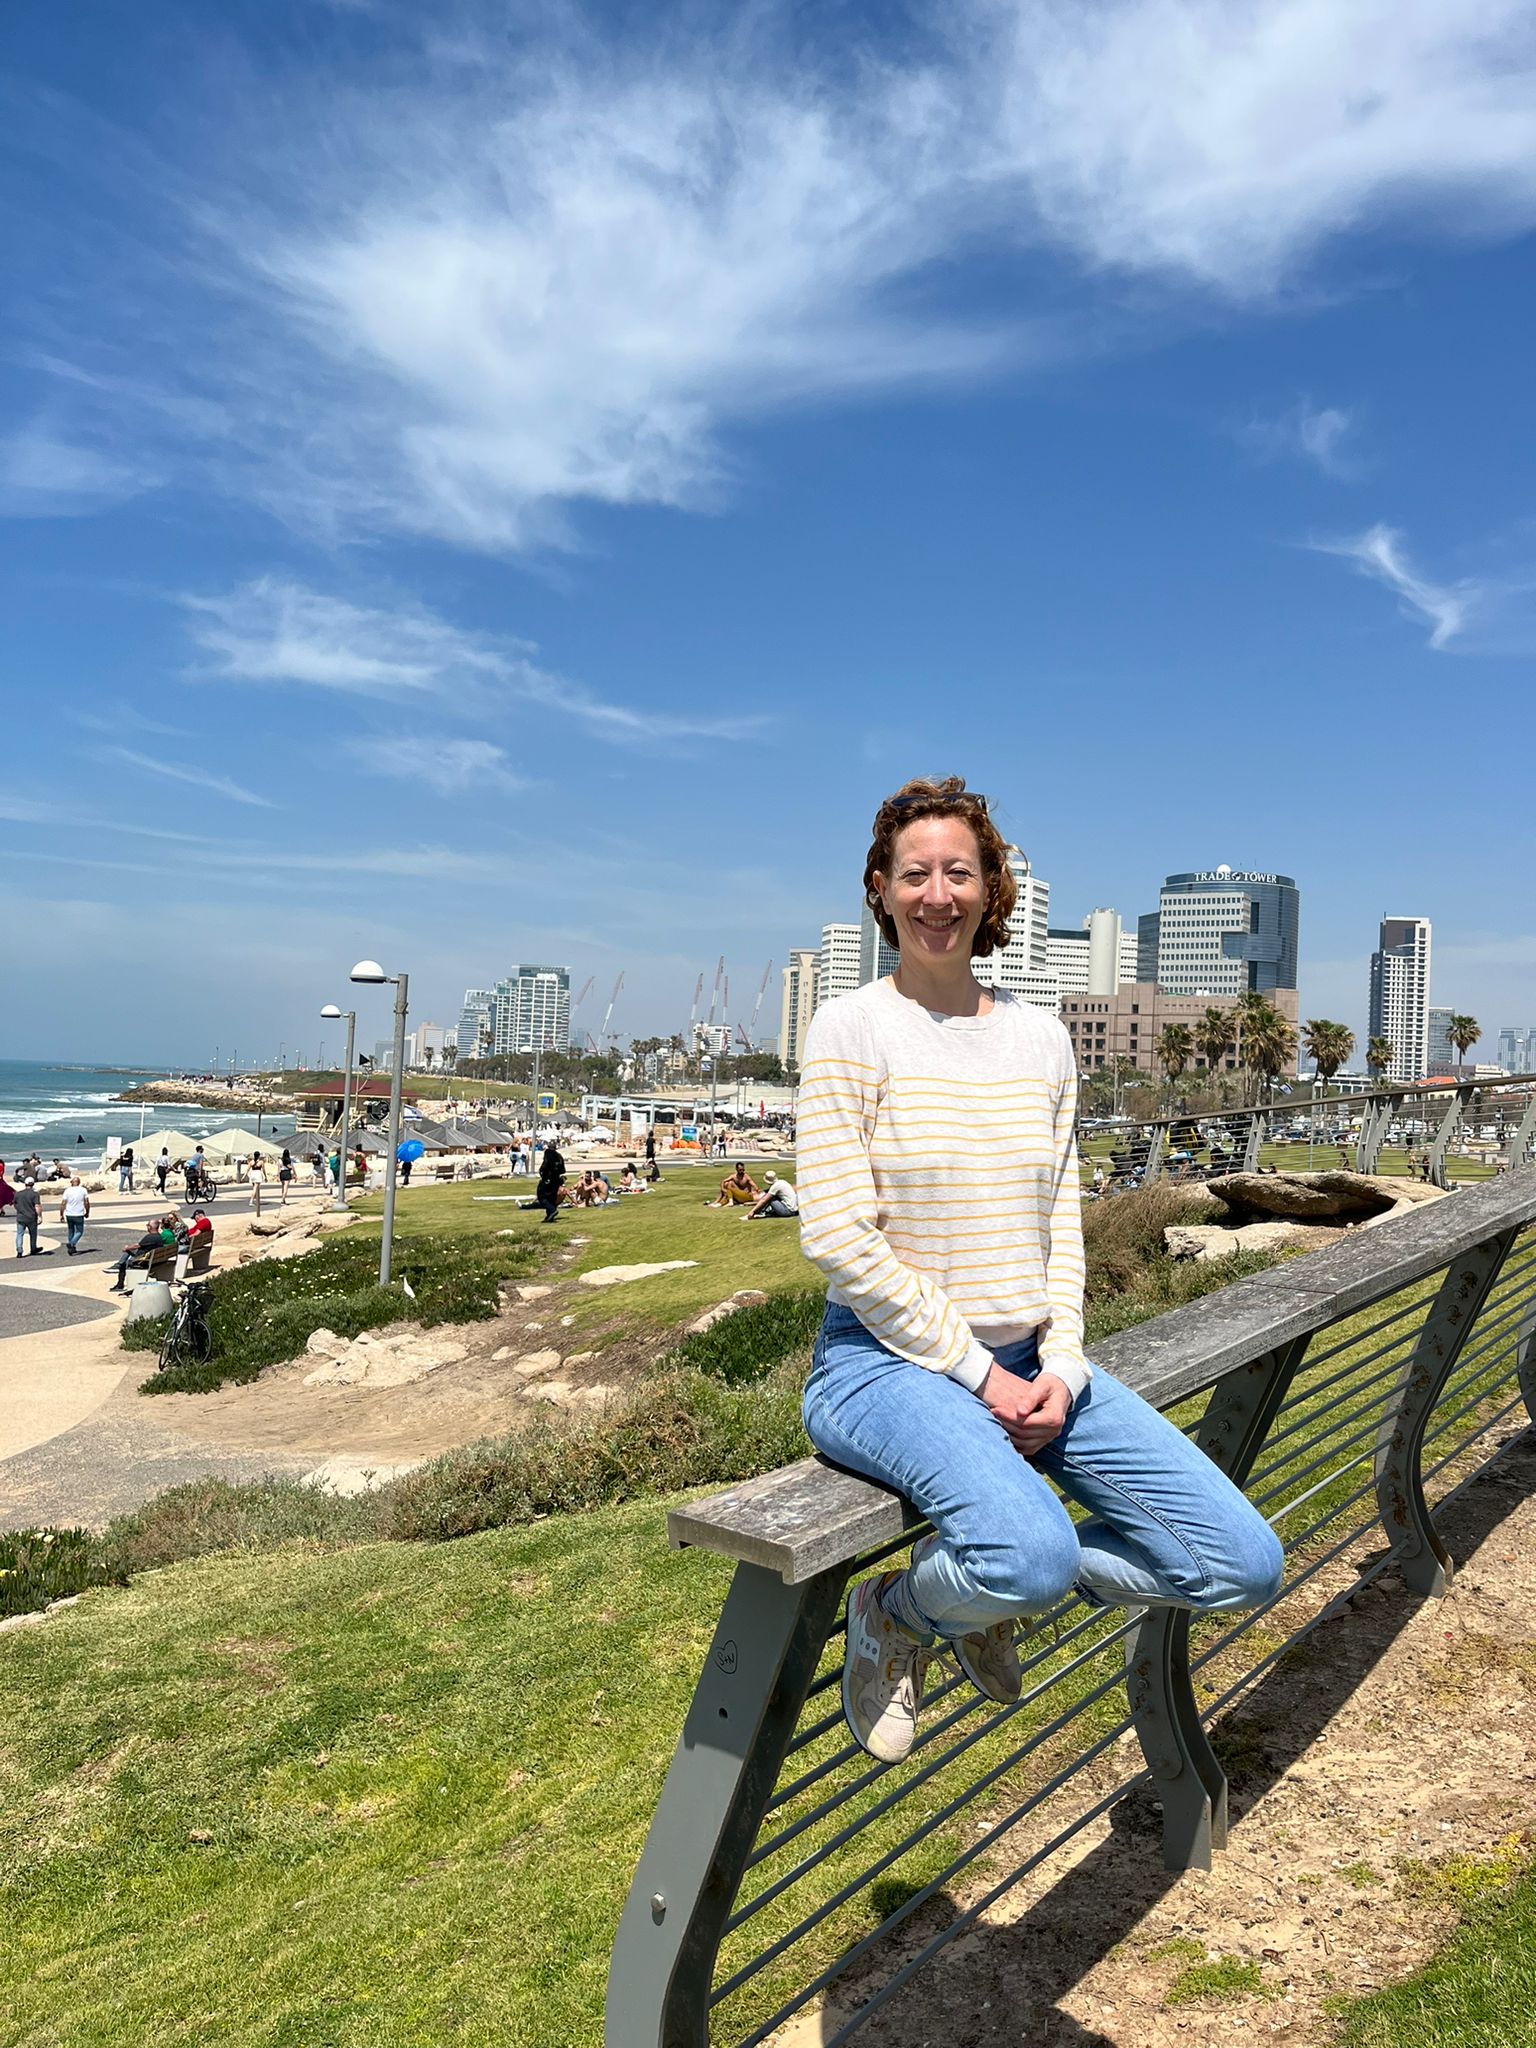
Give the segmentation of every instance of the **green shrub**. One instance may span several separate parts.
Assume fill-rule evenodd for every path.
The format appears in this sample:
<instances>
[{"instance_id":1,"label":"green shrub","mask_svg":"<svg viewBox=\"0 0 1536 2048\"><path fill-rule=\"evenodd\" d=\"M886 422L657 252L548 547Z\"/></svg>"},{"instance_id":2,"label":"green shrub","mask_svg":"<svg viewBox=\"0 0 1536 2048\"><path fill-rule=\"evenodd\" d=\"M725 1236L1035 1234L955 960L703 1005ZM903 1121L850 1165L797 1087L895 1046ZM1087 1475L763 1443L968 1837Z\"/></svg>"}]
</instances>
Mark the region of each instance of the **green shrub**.
<instances>
[{"instance_id":1,"label":"green shrub","mask_svg":"<svg viewBox=\"0 0 1536 2048\"><path fill-rule=\"evenodd\" d=\"M1120 1193L1084 1206L1083 1223L1086 1271L1086 1297L1089 1302L1138 1291L1146 1271L1167 1259L1163 1232L1170 1225L1219 1222L1229 1213L1220 1205L1192 1197L1168 1183L1157 1182L1146 1188Z\"/></svg>"},{"instance_id":2,"label":"green shrub","mask_svg":"<svg viewBox=\"0 0 1536 2048\"><path fill-rule=\"evenodd\" d=\"M96 1554L116 1578L216 1552L266 1552L288 1543L302 1543L316 1549L331 1549L374 1539L383 1534L383 1494L377 1491L344 1497L325 1487L291 1478L268 1476L253 1482L234 1483L211 1476L165 1490L131 1513L114 1519L95 1543Z\"/></svg>"},{"instance_id":3,"label":"green shrub","mask_svg":"<svg viewBox=\"0 0 1536 2048\"><path fill-rule=\"evenodd\" d=\"M380 1497L387 1505L386 1534L399 1540L447 1540L486 1529L697 1485L730 1483L804 1456L809 1448L799 1419L803 1363L774 1368L749 1387L731 1386L689 1369L664 1373L578 1430L542 1423L523 1433L488 1439L452 1450L386 1486Z\"/></svg>"},{"instance_id":4,"label":"green shrub","mask_svg":"<svg viewBox=\"0 0 1536 2048\"><path fill-rule=\"evenodd\" d=\"M143 1382L141 1393L196 1392L256 1378L264 1367L298 1356L315 1330L326 1327L347 1338L406 1318L423 1326L491 1319L498 1311L500 1282L529 1274L537 1260L536 1239L454 1235L406 1238L397 1245L396 1279L410 1282L415 1299L405 1297L400 1285L378 1285L378 1240L370 1235L346 1234L323 1239L314 1251L296 1259L262 1261L219 1275L209 1286L209 1320L214 1349L207 1364L174 1367ZM129 1350L158 1350L164 1334L164 1321L125 1323L121 1341Z\"/></svg>"},{"instance_id":5,"label":"green shrub","mask_svg":"<svg viewBox=\"0 0 1536 2048\"><path fill-rule=\"evenodd\" d=\"M0 1533L0 1617L41 1610L53 1601L75 1595L92 1586L121 1580L124 1574L108 1566L90 1534L78 1528L46 1528Z\"/></svg>"},{"instance_id":6,"label":"green shrub","mask_svg":"<svg viewBox=\"0 0 1536 2048\"><path fill-rule=\"evenodd\" d=\"M1246 1275L1268 1269L1279 1263L1276 1253L1239 1248L1224 1258L1207 1261L1175 1261L1165 1255L1142 1266L1134 1290L1089 1300L1085 1307L1085 1336L1090 1353L1095 1342L1217 1290Z\"/></svg>"},{"instance_id":7,"label":"green shrub","mask_svg":"<svg viewBox=\"0 0 1536 2048\"><path fill-rule=\"evenodd\" d=\"M694 1368L730 1385L748 1384L796 1351L813 1344L825 1308L825 1290L813 1288L773 1294L766 1301L737 1310L706 1330L684 1338L665 1360L669 1366Z\"/></svg>"}]
</instances>

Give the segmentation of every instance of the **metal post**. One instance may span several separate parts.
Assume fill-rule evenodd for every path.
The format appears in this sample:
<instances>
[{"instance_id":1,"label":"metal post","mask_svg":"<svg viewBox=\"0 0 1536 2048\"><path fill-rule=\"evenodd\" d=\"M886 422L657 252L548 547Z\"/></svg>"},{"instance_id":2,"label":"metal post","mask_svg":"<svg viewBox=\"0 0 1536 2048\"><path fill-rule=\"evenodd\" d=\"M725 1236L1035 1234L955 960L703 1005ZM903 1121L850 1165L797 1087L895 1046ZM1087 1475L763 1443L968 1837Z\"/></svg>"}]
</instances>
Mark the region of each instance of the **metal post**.
<instances>
[{"instance_id":1,"label":"metal post","mask_svg":"<svg viewBox=\"0 0 1536 2048\"><path fill-rule=\"evenodd\" d=\"M1470 1085L1457 1086L1453 1100L1445 1112L1429 1150L1427 1177L1438 1187L1445 1188L1447 1184L1444 1168L1444 1159L1449 1142L1476 1090Z\"/></svg>"},{"instance_id":2,"label":"metal post","mask_svg":"<svg viewBox=\"0 0 1536 2048\"><path fill-rule=\"evenodd\" d=\"M1375 1462L1377 1502L1382 1522L1407 1586L1423 1595L1442 1595L1453 1573L1452 1560L1438 1538L1423 1490L1419 1459L1428 1422L1517 1233L1511 1229L1475 1248L1450 1266L1387 1404L1377 1437Z\"/></svg>"},{"instance_id":3,"label":"metal post","mask_svg":"<svg viewBox=\"0 0 1536 2048\"><path fill-rule=\"evenodd\" d=\"M356 1013L350 1010L347 1015L346 1066L343 1084L337 1182L332 1204L333 1209L343 1210L347 1209L346 1190L347 1154L350 1118L350 1101L354 1055Z\"/></svg>"},{"instance_id":4,"label":"metal post","mask_svg":"<svg viewBox=\"0 0 1536 2048\"><path fill-rule=\"evenodd\" d=\"M1246 1172L1257 1172L1260 1164L1260 1156L1267 1126L1267 1116L1265 1110L1256 1108L1252 1113L1245 1149L1242 1170Z\"/></svg>"},{"instance_id":5,"label":"metal post","mask_svg":"<svg viewBox=\"0 0 1536 2048\"><path fill-rule=\"evenodd\" d=\"M1210 1868L1213 1850L1225 1847L1227 1832L1227 1779L1205 1732L1188 1667L1189 1612L1179 1608L1151 1607L1126 1646L1127 1696L1141 1747L1163 1805L1163 1856L1166 1869ZM1228 1375L1213 1391L1197 1440L1214 1464L1241 1486L1290 1387L1310 1340L1304 1337Z\"/></svg>"},{"instance_id":6,"label":"metal post","mask_svg":"<svg viewBox=\"0 0 1536 2048\"><path fill-rule=\"evenodd\" d=\"M709 2048L709 1999L718 1944L838 1609L848 1572L840 1567L792 1587L761 1566L738 1563L619 1922L608 1975L604 2048Z\"/></svg>"},{"instance_id":7,"label":"metal post","mask_svg":"<svg viewBox=\"0 0 1536 2048\"><path fill-rule=\"evenodd\" d=\"M1167 1127L1159 1124L1153 1130L1143 1171L1143 1185L1149 1185L1161 1177L1167 1138Z\"/></svg>"},{"instance_id":8,"label":"metal post","mask_svg":"<svg viewBox=\"0 0 1536 2048\"><path fill-rule=\"evenodd\" d=\"M1517 1384L1528 1415L1532 1422L1536 1424L1536 1298L1521 1317L1517 1333Z\"/></svg>"},{"instance_id":9,"label":"metal post","mask_svg":"<svg viewBox=\"0 0 1536 2048\"><path fill-rule=\"evenodd\" d=\"M1522 1164L1536 1134L1536 1088L1532 1089L1526 1109L1513 1134L1506 1143L1503 1157L1511 1171Z\"/></svg>"},{"instance_id":10,"label":"metal post","mask_svg":"<svg viewBox=\"0 0 1536 2048\"><path fill-rule=\"evenodd\" d=\"M394 1034L380 1264L380 1285L388 1285L391 1276L392 1241L398 1166L397 1156L400 1139L401 1095L407 1001L408 975L402 973L393 977L395 984Z\"/></svg>"}]
</instances>

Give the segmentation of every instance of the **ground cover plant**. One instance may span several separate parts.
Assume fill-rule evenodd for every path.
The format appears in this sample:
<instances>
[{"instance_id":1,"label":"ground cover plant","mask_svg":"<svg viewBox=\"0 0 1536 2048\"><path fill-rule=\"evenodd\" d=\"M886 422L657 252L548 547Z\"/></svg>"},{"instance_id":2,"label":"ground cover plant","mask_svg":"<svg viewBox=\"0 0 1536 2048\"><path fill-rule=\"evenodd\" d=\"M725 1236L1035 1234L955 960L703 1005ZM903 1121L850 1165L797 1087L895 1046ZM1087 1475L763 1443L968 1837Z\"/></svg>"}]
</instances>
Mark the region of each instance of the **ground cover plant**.
<instances>
[{"instance_id":1,"label":"ground cover plant","mask_svg":"<svg viewBox=\"0 0 1536 2048\"><path fill-rule=\"evenodd\" d=\"M34 1611L125 1575L108 1563L104 1550L83 1530L47 1528L0 1532L0 1617Z\"/></svg>"},{"instance_id":2,"label":"ground cover plant","mask_svg":"<svg viewBox=\"0 0 1536 2048\"><path fill-rule=\"evenodd\" d=\"M415 1234L402 1242L389 1288L378 1285L378 1237L353 1231L323 1238L302 1258L260 1261L219 1274L208 1287L212 1355L207 1362L171 1367L142 1383L144 1393L205 1391L224 1383L254 1380L264 1366L297 1357L314 1331L324 1326L347 1338L406 1318L424 1325L485 1320L497 1314L501 1281L527 1276L536 1264L536 1250L530 1239ZM164 1321L148 1319L123 1324L121 1342L130 1350L158 1350L164 1331ZM414 1298L407 1298L398 1283L410 1282Z\"/></svg>"}]
</instances>

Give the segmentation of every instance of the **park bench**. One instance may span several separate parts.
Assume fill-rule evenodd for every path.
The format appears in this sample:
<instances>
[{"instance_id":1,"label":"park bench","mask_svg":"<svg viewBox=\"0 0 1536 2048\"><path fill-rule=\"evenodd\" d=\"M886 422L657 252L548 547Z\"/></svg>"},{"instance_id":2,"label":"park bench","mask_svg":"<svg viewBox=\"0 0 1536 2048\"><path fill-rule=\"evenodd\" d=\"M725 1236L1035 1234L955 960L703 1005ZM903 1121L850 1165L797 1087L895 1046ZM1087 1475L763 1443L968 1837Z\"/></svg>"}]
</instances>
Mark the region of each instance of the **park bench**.
<instances>
[{"instance_id":1,"label":"park bench","mask_svg":"<svg viewBox=\"0 0 1536 2048\"><path fill-rule=\"evenodd\" d=\"M902 1765L877 1765L847 1738L838 1701L846 1586L881 1561L897 1562L926 1525L900 1496L812 1457L671 1510L669 1539L731 1559L734 1570L616 1934L609 1978L604 2048L750 2048L767 2041L823 1992L852 1991L814 2036L828 2048L844 2042L1011 1886L1115 1806L1155 1797L1167 1869L1207 1868L1227 1837L1227 1779L1206 1727L1304 1638L1390 1568L1421 1598L1442 1593L1453 1570L1425 1489L1447 1467L1439 1504L1479 1475L1468 1451L1511 1417L1536 1419L1536 1167L1527 1166L1215 1292L1092 1347L1095 1362L1177 1419L1274 1525L1287 1550L1287 1580L1276 1600L1248 1613L1201 1618L1177 1610L1093 1610L1071 1595L1020 1646L1027 1683L1020 1702L999 1708L954 1676L930 1685L917 1747Z\"/></svg>"},{"instance_id":2,"label":"park bench","mask_svg":"<svg viewBox=\"0 0 1536 2048\"><path fill-rule=\"evenodd\" d=\"M175 1245L163 1245L148 1256L144 1263L130 1264L125 1273L125 1287L130 1293L142 1280L171 1278L179 1281L189 1275L209 1272L212 1246L212 1240L205 1235L191 1251L183 1251Z\"/></svg>"}]
</instances>

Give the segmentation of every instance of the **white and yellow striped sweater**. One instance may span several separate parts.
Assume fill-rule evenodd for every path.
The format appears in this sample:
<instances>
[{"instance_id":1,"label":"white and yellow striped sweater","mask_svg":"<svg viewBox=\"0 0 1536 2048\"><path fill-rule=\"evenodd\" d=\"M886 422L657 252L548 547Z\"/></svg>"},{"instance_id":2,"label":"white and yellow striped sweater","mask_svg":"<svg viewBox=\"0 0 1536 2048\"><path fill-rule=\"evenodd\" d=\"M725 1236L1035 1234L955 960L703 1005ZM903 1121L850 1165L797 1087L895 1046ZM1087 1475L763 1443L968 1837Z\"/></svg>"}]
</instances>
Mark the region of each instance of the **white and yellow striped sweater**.
<instances>
[{"instance_id":1,"label":"white and yellow striped sweater","mask_svg":"<svg viewBox=\"0 0 1536 2048\"><path fill-rule=\"evenodd\" d=\"M835 999L817 1011L809 1030L798 1100L796 1169L803 1250L829 1278L829 1301L845 1305L894 1353L978 1390L991 1364L990 1350L1038 1330L1041 1367L1062 1379L1075 1399L1092 1374L1082 1352L1084 1264L1074 1125L1077 1081L1071 1043L1061 1021L1001 990L987 1016L952 1017L929 1011L882 980Z\"/></svg>"}]
</instances>

